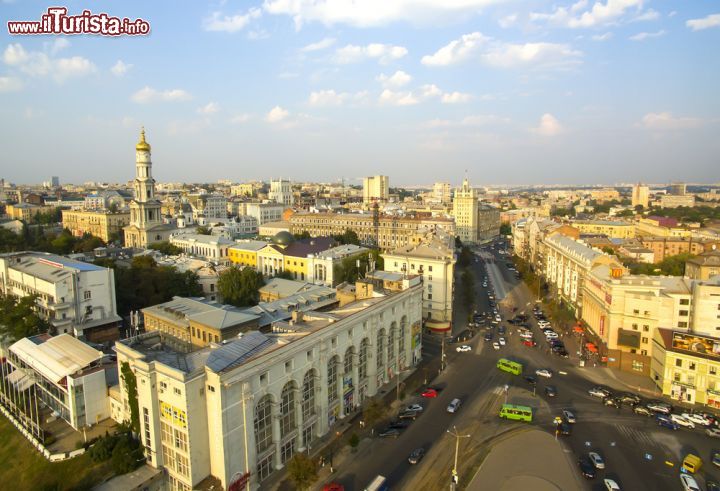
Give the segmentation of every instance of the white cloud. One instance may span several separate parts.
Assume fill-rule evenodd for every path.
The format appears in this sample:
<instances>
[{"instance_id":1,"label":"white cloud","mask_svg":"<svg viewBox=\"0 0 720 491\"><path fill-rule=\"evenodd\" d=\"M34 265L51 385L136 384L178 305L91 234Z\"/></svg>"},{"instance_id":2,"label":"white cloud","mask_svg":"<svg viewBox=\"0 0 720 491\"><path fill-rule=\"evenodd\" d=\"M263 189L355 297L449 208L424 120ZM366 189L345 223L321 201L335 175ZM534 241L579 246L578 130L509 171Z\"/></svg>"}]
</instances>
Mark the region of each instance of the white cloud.
<instances>
[{"instance_id":1,"label":"white cloud","mask_svg":"<svg viewBox=\"0 0 720 491\"><path fill-rule=\"evenodd\" d=\"M307 45L300 49L303 52L311 52L316 51L323 50L331 46L336 42L335 38L326 37L320 41L313 43Z\"/></svg>"},{"instance_id":2,"label":"white cloud","mask_svg":"<svg viewBox=\"0 0 720 491\"><path fill-rule=\"evenodd\" d=\"M210 102L204 106L201 107L197 110L199 114L209 115L217 113L220 109L220 106L215 102Z\"/></svg>"},{"instance_id":3,"label":"white cloud","mask_svg":"<svg viewBox=\"0 0 720 491\"><path fill-rule=\"evenodd\" d=\"M66 38L62 37L57 37L52 43L49 48L50 54L53 55L70 46L70 42Z\"/></svg>"},{"instance_id":4,"label":"white cloud","mask_svg":"<svg viewBox=\"0 0 720 491\"><path fill-rule=\"evenodd\" d=\"M501 0L364 0L264 0L263 8L271 14L292 16L297 28L308 22L318 22L326 25L343 24L359 27L383 26L393 22L404 21L416 24L436 23L439 18L448 19L463 19L468 14L476 13L485 6L501 2Z\"/></svg>"},{"instance_id":5,"label":"white cloud","mask_svg":"<svg viewBox=\"0 0 720 491\"><path fill-rule=\"evenodd\" d=\"M545 136L555 136L561 134L564 130L559 121L552 115L546 112L540 119L539 126L531 130L538 135Z\"/></svg>"},{"instance_id":6,"label":"white cloud","mask_svg":"<svg viewBox=\"0 0 720 491\"><path fill-rule=\"evenodd\" d=\"M419 100L410 92L396 92L389 89L384 89L379 98L379 102L384 105L405 106L418 104Z\"/></svg>"},{"instance_id":7,"label":"white cloud","mask_svg":"<svg viewBox=\"0 0 720 491\"><path fill-rule=\"evenodd\" d=\"M403 57L407 55L408 51L405 47L378 43L371 43L366 46L348 45L337 49L335 55L335 62L345 64L361 62L370 59L377 59L381 64L386 64Z\"/></svg>"},{"instance_id":8,"label":"white cloud","mask_svg":"<svg viewBox=\"0 0 720 491\"><path fill-rule=\"evenodd\" d=\"M402 87L406 85L412 80L412 76L401 70L398 70L393 74L389 76L382 74L375 78L385 87L388 88L397 88Z\"/></svg>"},{"instance_id":9,"label":"white cloud","mask_svg":"<svg viewBox=\"0 0 720 491\"><path fill-rule=\"evenodd\" d=\"M192 98L190 94L184 90L180 89L174 89L162 91L157 90L148 86L147 86L134 93L131 98L134 102L139 103L166 102L171 102L186 101Z\"/></svg>"},{"instance_id":10,"label":"white cloud","mask_svg":"<svg viewBox=\"0 0 720 491\"><path fill-rule=\"evenodd\" d=\"M592 36L592 40L602 42L602 41L606 41L612 38L614 33L610 32L606 32L606 33L598 35L594 35Z\"/></svg>"},{"instance_id":11,"label":"white cloud","mask_svg":"<svg viewBox=\"0 0 720 491\"><path fill-rule=\"evenodd\" d=\"M467 116L459 120L452 120L434 119L427 122L422 126L430 128L466 127L474 127L487 125L506 124L510 122L509 118L497 116L492 114L486 115L473 115Z\"/></svg>"},{"instance_id":12,"label":"white cloud","mask_svg":"<svg viewBox=\"0 0 720 491\"><path fill-rule=\"evenodd\" d=\"M422 96L424 98L441 97L443 93L441 89L434 84L428 84L421 86Z\"/></svg>"},{"instance_id":13,"label":"white cloud","mask_svg":"<svg viewBox=\"0 0 720 491\"><path fill-rule=\"evenodd\" d=\"M499 19L498 24L503 28L508 28L513 26L517 22L518 16L517 14L512 14L503 17Z\"/></svg>"},{"instance_id":14,"label":"white cloud","mask_svg":"<svg viewBox=\"0 0 720 491\"><path fill-rule=\"evenodd\" d=\"M0 93L18 91L22 89L23 85L21 80L17 78L13 77L5 76L0 76Z\"/></svg>"},{"instance_id":15,"label":"white cloud","mask_svg":"<svg viewBox=\"0 0 720 491\"><path fill-rule=\"evenodd\" d=\"M122 76L126 74L128 70L129 70L134 66L131 64L127 64L122 61L123 60L118 60L115 65L111 68L111 72L115 75L118 76Z\"/></svg>"},{"instance_id":16,"label":"white cloud","mask_svg":"<svg viewBox=\"0 0 720 491\"><path fill-rule=\"evenodd\" d=\"M239 114L234 116L228 121L233 124L241 124L246 122L250 120L252 115L245 113L241 114Z\"/></svg>"},{"instance_id":17,"label":"white cloud","mask_svg":"<svg viewBox=\"0 0 720 491\"><path fill-rule=\"evenodd\" d=\"M347 93L338 93L334 90L323 90L312 92L309 97L308 103L313 106L340 106L352 96Z\"/></svg>"},{"instance_id":18,"label":"white cloud","mask_svg":"<svg viewBox=\"0 0 720 491\"><path fill-rule=\"evenodd\" d=\"M720 13L718 14L712 14L700 19L693 19L686 21L686 26L694 31L698 31L706 29L720 26Z\"/></svg>"},{"instance_id":19,"label":"white cloud","mask_svg":"<svg viewBox=\"0 0 720 491\"><path fill-rule=\"evenodd\" d=\"M15 67L27 75L35 77L39 77L52 76L56 81L61 82L69 78L85 76L96 71L95 65L87 59L80 56L75 56L68 58L51 58L46 52L34 51L28 52L19 44L9 44L3 54L3 60L7 65Z\"/></svg>"},{"instance_id":20,"label":"white cloud","mask_svg":"<svg viewBox=\"0 0 720 491\"><path fill-rule=\"evenodd\" d=\"M457 63L463 61L471 56L484 44L490 40L479 32L474 32L469 34L466 34L444 46L437 51L432 55L427 55L422 57L421 61L424 65L433 66L445 66Z\"/></svg>"},{"instance_id":21,"label":"white cloud","mask_svg":"<svg viewBox=\"0 0 720 491\"><path fill-rule=\"evenodd\" d=\"M670 18L674 17L677 13L678 12L674 10L672 11L667 14Z\"/></svg>"},{"instance_id":22,"label":"white cloud","mask_svg":"<svg viewBox=\"0 0 720 491\"><path fill-rule=\"evenodd\" d=\"M629 37L628 39L634 41L643 41L647 39L660 37L666 34L666 31L660 29L660 31L649 33L651 32L642 32Z\"/></svg>"},{"instance_id":23,"label":"white cloud","mask_svg":"<svg viewBox=\"0 0 720 491\"><path fill-rule=\"evenodd\" d=\"M635 12L641 12L643 0L616 0L596 1L589 10L582 12L588 5L588 1L582 0L568 9L564 7L556 7L554 11L550 14L542 13L531 13L529 18L533 21L543 21L555 25L571 28L585 28L610 24L616 22L625 15L627 11L632 9Z\"/></svg>"},{"instance_id":24,"label":"white cloud","mask_svg":"<svg viewBox=\"0 0 720 491\"><path fill-rule=\"evenodd\" d=\"M445 66L458 63L470 59L478 59L489 65L502 68L510 68L525 65L533 65L541 67L557 67L570 65L578 63L582 53L566 44L550 43L537 43L513 44L497 41L485 36L478 32L473 32L451 42L431 55L424 56L421 60L423 64L431 66Z\"/></svg>"},{"instance_id":25,"label":"white cloud","mask_svg":"<svg viewBox=\"0 0 720 491\"><path fill-rule=\"evenodd\" d=\"M674 116L669 112L662 112L658 113L647 113L642 119L640 125L645 128L651 130L676 130L700 127L703 121L701 119L689 117L678 117Z\"/></svg>"},{"instance_id":26,"label":"white cloud","mask_svg":"<svg viewBox=\"0 0 720 491\"><path fill-rule=\"evenodd\" d=\"M289 115L288 111L279 106L276 106L270 110L266 116L265 120L270 123L277 123L281 122L286 119Z\"/></svg>"},{"instance_id":27,"label":"white cloud","mask_svg":"<svg viewBox=\"0 0 720 491\"><path fill-rule=\"evenodd\" d=\"M507 44L497 43L485 53L481 57L484 62L489 65L502 68L512 68L517 66L532 65L546 67L559 67L577 64L583 53L573 49L567 44L545 43Z\"/></svg>"},{"instance_id":28,"label":"white cloud","mask_svg":"<svg viewBox=\"0 0 720 491\"><path fill-rule=\"evenodd\" d=\"M473 99L471 94L456 92L452 92L443 94L441 98L441 102L445 104L453 104L464 103L468 102Z\"/></svg>"},{"instance_id":29,"label":"white cloud","mask_svg":"<svg viewBox=\"0 0 720 491\"><path fill-rule=\"evenodd\" d=\"M656 20L660 18L660 13L653 9L648 9L647 11L643 12L634 18L633 21L652 21Z\"/></svg>"},{"instance_id":30,"label":"white cloud","mask_svg":"<svg viewBox=\"0 0 720 491\"><path fill-rule=\"evenodd\" d=\"M203 20L203 27L206 31L223 32L233 33L241 30L247 26L251 20L259 18L262 14L261 8L250 8L247 13L228 16L216 11Z\"/></svg>"}]
</instances>

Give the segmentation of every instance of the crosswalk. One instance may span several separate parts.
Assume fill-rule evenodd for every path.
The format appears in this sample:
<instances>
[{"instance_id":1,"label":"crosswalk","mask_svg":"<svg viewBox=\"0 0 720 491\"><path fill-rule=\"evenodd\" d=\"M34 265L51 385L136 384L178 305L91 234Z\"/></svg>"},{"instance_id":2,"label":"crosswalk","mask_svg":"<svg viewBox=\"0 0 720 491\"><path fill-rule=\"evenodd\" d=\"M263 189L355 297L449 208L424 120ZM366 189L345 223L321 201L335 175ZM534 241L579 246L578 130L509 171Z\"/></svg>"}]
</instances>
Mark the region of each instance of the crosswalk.
<instances>
[{"instance_id":1,"label":"crosswalk","mask_svg":"<svg viewBox=\"0 0 720 491\"><path fill-rule=\"evenodd\" d=\"M645 431L631 426L623 425L614 425L613 427L625 438L632 441L638 445L638 448L650 449L658 446L658 443Z\"/></svg>"}]
</instances>

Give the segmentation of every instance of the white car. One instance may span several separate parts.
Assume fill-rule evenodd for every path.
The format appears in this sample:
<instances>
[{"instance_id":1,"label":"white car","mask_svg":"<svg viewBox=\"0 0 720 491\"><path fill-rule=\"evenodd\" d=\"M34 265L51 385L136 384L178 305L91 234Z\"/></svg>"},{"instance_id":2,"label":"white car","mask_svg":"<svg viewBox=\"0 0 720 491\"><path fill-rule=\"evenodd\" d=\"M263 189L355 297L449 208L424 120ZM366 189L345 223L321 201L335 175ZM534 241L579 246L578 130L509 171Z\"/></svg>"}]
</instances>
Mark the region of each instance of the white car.
<instances>
[{"instance_id":1,"label":"white car","mask_svg":"<svg viewBox=\"0 0 720 491\"><path fill-rule=\"evenodd\" d=\"M493 342L493 344L492 345L495 350L500 350L500 344L499 346L498 342Z\"/></svg>"},{"instance_id":2,"label":"white car","mask_svg":"<svg viewBox=\"0 0 720 491\"><path fill-rule=\"evenodd\" d=\"M500 337L498 341L501 346L505 346L506 345L506 341L504 337Z\"/></svg>"},{"instance_id":3,"label":"white car","mask_svg":"<svg viewBox=\"0 0 720 491\"><path fill-rule=\"evenodd\" d=\"M701 490L696 480L691 475L682 473L681 472L680 477L681 482L684 491L701 491Z\"/></svg>"},{"instance_id":4,"label":"white car","mask_svg":"<svg viewBox=\"0 0 720 491\"><path fill-rule=\"evenodd\" d=\"M607 491L620 491L621 489L617 483L617 482L611 479L604 479L604 484Z\"/></svg>"},{"instance_id":5,"label":"white car","mask_svg":"<svg viewBox=\"0 0 720 491\"><path fill-rule=\"evenodd\" d=\"M696 424L707 426L711 424L711 423L707 418L700 414L692 413L686 413L682 413L683 417Z\"/></svg>"},{"instance_id":6,"label":"white car","mask_svg":"<svg viewBox=\"0 0 720 491\"><path fill-rule=\"evenodd\" d=\"M463 346L458 346L456 349L457 352L468 352L472 351L472 348L468 345L461 345Z\"/></svg>"},{"instance_id":7,"label":"white car","mask_svg":"<svg viewBox=\"0 0 720 491\"><path fill-rule=\"evenodd\" d=\"M608 397L610 395L610 391L601 387L593 387L595 388L591 388L588 392L591 396L602 398Z\"/></svg>"},{"instance_id":8,"label":"white car","mask_svg":"<svg viewBox=\"0 0 720 491\"><path fill-rule=\"evenodd\" d=\"M520 336L521 337L525 339L530 339L534 337L533 333L530 331L521 331Z\"/></svg>"},{"instance_id":9,"label":"white car","mask_svg":"<svg viewBox=\"0 0 720 491\"><path fill-rule=\"evenodd\" d=\"M405 409L407 411L423 412L423 406L419 404L409 404Z\"/></svg>"},{"instance_id":10,"label":"white car","mask_svg":"<svg viewBox=\"0 0 720 491\"><path fill-rule=\"evenodd\" d=\"M539 320L537 323L540 328L544 327L545 326L549 326L550 324L551 323L545 320Z\"/></svg>"},{"instance_id":11,"label":"white car","mask_svg":"<svg viewBox=\"0 0 720 491\"><path fill-rule=\"evenodd\" d=\"M676 414L671 414L670 417L671 421L672 421L681 426L688 428L694 428L695 426L693 422L686 418L680 415Z\"/></svg>"},{"instance_id":12,"label":"white car","mask_svg":"<svg viewBox=\"0 0 720 491\"><path fill-rule=\"evenodd\" d=\"M605 465L604 461L600 455L596 452L591 452L588 454L590 460L596 469L604 469Z\"/></svg>"},{"instance_id":13,"label":"white car","mask_svg":"<svg viewBox=\"0 0 720 491\"><path fill-rule=\"evenodd\" d=\"M709 428L705 430L705 431L708 436L716 438L720 438L720 429L716 428Z\"/></svg>"},{"instance_id":14,"label":"white car","mask_svg":"<svg viewBox=\"0 0 720 491\"><path fill-rule=\"evenodd\" d=\"M559 338L559 335L553 331L549 331L545 333L545 335L546 339L550 340Z\"/></svg>"},{"instance_id":15,"label":"white car","mask_svg":"<svg viewBox=\"0 0 720 491\"><path fill-rule=\"evenodd\" d=\"M536 375L541 376L547 378L551 378L553 374L551 370L547 369L538 369L535 371Z\"/></svg>"},{"instance_id":16,"label":"white car","mask_svg":"<svg viewBox=\"0 0 720 491\"><path fill-rule=\"evenodd\" d=\"M502 320L500 316L501 315L497 315L496 314L495 319L497 322L501 322Z\"/></svg>"}]
</instances>

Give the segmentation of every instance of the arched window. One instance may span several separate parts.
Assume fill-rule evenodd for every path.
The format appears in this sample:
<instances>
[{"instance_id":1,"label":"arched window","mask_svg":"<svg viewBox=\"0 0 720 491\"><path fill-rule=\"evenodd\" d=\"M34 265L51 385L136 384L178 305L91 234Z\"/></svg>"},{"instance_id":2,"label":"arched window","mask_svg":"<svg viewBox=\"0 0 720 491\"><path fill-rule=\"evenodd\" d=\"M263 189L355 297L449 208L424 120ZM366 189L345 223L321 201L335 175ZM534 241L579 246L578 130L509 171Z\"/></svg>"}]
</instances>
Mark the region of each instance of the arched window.
<instances>
[{"instance_id":1,"label":"arched window","mask_svg":"<svg viewBox=\"0 0 720 491\"><path fill-rule=\"evenodd\" d=\"M314 369L310 369L304 376L302 394L302 416L304 422L316 414L315 401L315 380L316 374Z\"/></svg>"},{"instance_id":2,"label":"arched window","mask_svg":"<svg viewBox=\"0 0 720 491\"><path fill-rule=\"evenodd\" d=\"M397 327L397 323L393 321L390 326L389 333L387 349L387 357L389 362L394 360L394 345Z\"/></svg>"},{"instance_id":3,"label":"arched window","mask_svg":"<svg viewBox=\"0 0 720 491\"><path fill-rule=\"evenodd\" d=\"M384 328L378 331L377 338L377 369L378 373L382 373L384 366L384 360L383 360L385 352L386 332Z\"/></svg>"},{"instance_id":4,"label":"arched window","mask_svg":"<svg viewBox=\"0 0 720 491\"><path fill-rule=\"evenodd\" d=\"M360 346L358 367L359 379L362 380L367 378L367 363L369 347L369 340L365 337L361 342Z\"/></svg>"},{"instance_id":5,"label":"arched window","mask_svg":"<svg viewBox=\"0 0 720 491\"><path fill-rule=\"evenodd\" d=\"M295 413L295 395L296 387L294 381L289 381L283 388L281 396L280 413L280 435L281 439L285 437L296 428Z\"/></svg>"},{"instance_id":6,"label":"arched window","mask_svg":"<svg viewBox=\"0 0 720 491\"><path fill-rule=\"evenodd\" d=\"M399 353L404 353L405 349L406 330L407 322L407 316L403 315L400 322L399 339Z\"/></svg>"},{"instance_id":7,"label":"arched window","mask_svg":"<svg viewBox=\"0 0 720 491\"><path fill-rule=\"evenodd\" d=\"M328 361L327 372L328 401L329 405L334 402L338 399L338 372L339 360L337 354Z\"/></svg>"},{"instance_id":8,"label":"arched window","mask_svg":"<svg viewBox=\"0 0 720 491\"><path fill-rule=\"evenodd\" d=\"M259 455L269 448L272 444L272 430L271 413L272 399L270 395L263 396L255 407L254 426L256 441L256 453Z\"/></svg>"},{"instance_id":9,"label":"arched window","mask_svg":"<svg viewBox=\"0 0 720 491\"><path fill-rule=\"evenodd\" d=\"M354 347L350 346L345 352L344 363L344 374L347 376L351 376L353 371L353 358L355 354Z\"/></svg>"}]
</instances>

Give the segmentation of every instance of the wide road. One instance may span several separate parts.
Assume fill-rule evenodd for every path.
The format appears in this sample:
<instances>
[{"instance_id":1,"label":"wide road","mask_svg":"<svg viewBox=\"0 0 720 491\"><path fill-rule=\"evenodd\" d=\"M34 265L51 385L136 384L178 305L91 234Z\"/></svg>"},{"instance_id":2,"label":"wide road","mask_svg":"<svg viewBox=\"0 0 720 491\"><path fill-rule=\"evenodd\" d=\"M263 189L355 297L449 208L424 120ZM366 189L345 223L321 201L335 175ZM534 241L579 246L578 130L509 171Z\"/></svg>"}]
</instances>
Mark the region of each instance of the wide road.
<instances>
[{"instance_id":1,"label":"wide road","mask_svg":"<svg viewBox=\"0 0 720 491\"><path fill-rule=\"evenodd\" d=\"M483 341L484 329L469 343L473 349L470 353L455 353L455 345L446 345L448 367L431 382L445 387L436 399L409 398L406 402L421 402L426 410L396 439L379 438L336 473L334 480L343 484L348 491L362 490L378 474L386 476L390 489L439 489L447 485L453 465L455 439L446 432L456 426L459 433L471 436L461 440L458 468L462 482L467 482L494 439L522 429L523 425L499 420L496 415L506 396L502 388L505 383L511 385L507 401L533 406L536 415L533 424L550 432L554 431L552 420L565 408L572 409L578 419L570 436L563 437L573 455L572 460L589 451L597 451L606 458L607 467L594 480L587 482L587 489L603 490L602 477L611 477L618 481L623 489L642 490L679 489L678 464L686 453L691 451L701 456L706 464L698 479L720 477L710 462L710 451L720 445L705 435L702 429L673 431L658 427L651 418L636 415L628 408L617 409L604 407L600 400L586 393L594 384L583 375L593 368L579 368L574 339L565 339L572 357L566 360L550 354L549 347L531 319L538 346L534 348L523 346L514 326L504 323L515 334L507 335L508 345L497 351ZM514 316L512 309L527 310L534 302L528 288L509 271L505 264L509 259L494 249L486 248L480 252L482 258L471 266L477 278L478 304L481 311L488 310L488 293L503 297L499 307L504 319ZM535 396L523 377L516 377L497 370L494 365L500 357L512 358L524 363L526 375L538 368L550 368L555 374L549 381L539 377ZM428 453L422 462L414 466L407 463L407 456L417 447L424 447ZM439 356L439 341L425 337L425 356ZM449 414L445 408L453 398L463 399L463 405L457 414ZM549 399L544 393L545 385L555 385L559 396ZM455 333L462 330L466 315L456 317ZM488 290L481 288L483 277L489 277ZM456 305L459 311L466 310L465 306ZM605 384L612 389L614 379ZM462 298L456 290L456 299Z\"/></svg>"}]
</instances>

